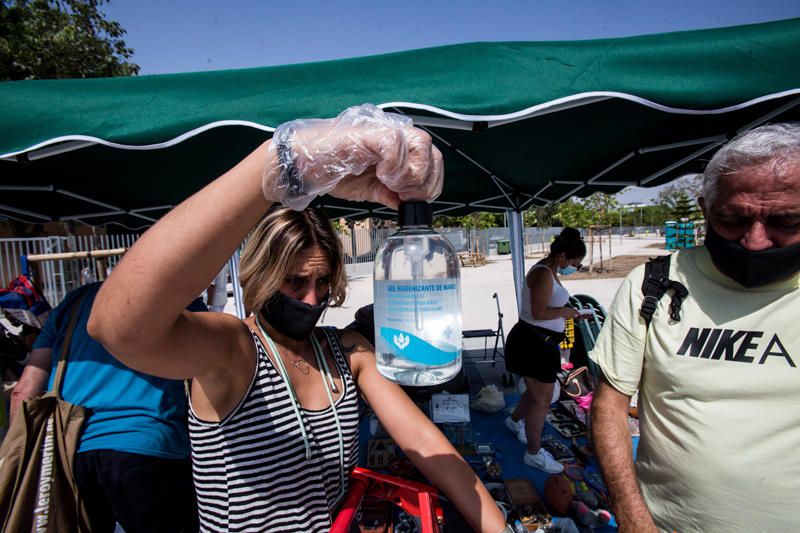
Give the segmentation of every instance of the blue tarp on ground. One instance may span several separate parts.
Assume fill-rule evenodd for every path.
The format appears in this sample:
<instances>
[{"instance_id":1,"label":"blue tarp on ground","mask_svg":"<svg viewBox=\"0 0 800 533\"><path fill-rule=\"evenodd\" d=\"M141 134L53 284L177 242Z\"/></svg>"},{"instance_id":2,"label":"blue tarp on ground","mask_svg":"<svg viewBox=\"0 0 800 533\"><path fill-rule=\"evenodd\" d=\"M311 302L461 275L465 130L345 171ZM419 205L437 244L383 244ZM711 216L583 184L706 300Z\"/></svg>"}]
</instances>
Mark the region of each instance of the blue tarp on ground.
<instances>
[{"instance_id":1,"label":"blue tarp on ground","mask_svg":"<svg viewBox=\"0 0 800 533\"><path fill-rule=\"evenodd\" d=\"M522 460L524 452L524 447L506 427L504 422L509 413L505 410L492 414L486 414L470 410L471 420L472 437L475 443L488 442L492 444L497 452L497 459L502 467L502 479L528 478L541 496L544 494L544 483L547 478L548 474L525 465ZM360 461L362 465L367 465L367 455L368 441L371 437L368 420L362 420L360 442ZM506 392L505 397L507 408L513 408L518 403L520 394ZM544 432L554 436L570 447L571 442L563 437L553 428L549 424L545 424ZM599 533L613 532L617 530L613 520L609 527L595 529ZM597 470L597 464L592 460L585 470L587 471ZM633 437L634 455L638 444L638 437ZM578 444L585 444L587 440L583 437L578 437Z\"/></svg>"}]
</instances>

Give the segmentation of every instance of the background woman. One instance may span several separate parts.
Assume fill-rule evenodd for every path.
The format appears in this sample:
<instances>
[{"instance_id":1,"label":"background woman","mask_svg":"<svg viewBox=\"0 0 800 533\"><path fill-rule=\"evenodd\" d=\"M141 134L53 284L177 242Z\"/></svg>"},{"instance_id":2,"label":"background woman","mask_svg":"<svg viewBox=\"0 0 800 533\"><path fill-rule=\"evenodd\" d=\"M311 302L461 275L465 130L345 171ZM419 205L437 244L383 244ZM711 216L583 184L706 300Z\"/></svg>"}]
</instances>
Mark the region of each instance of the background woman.
<instances>
[{"instance_id":1,"label":"background woman","mask_svg":"<svg viewBox=\"0 0 800 533\"><path fill-rule=\"evenodd\" d=\"M430 481L441 488L476 530L497 533L504 528L503 517L483 485L446 439L397 386L378 374L372 346L358 333L313 328L325 306L343 303L346 280L338 239L320 211L270 208L277 201L302 209L318 194L326 192L351 200L367 200L395 207L404 199L432 200L442 189L442 157L425 133L371 106L351 108L332 120L297 121L278 127L271 141L264 144L231 170L177 207L146 233L128 253L101 290L88 329L128 366L157 376L192 379L190 429L194 476L203 531L326 531L347 489L348 476L358 457L357 393L362 394L392 437ZM204 288L254 226L240 265L246 307L255 313L243 321L228 314L207 313L202 316L182 312L182 307Z\"/></svg>"},{"instance_id":2,"label":"background woman","mask_svg":"<svg viewBox=\"0 0 800 533\"><path fill-rule=\"evenodd\" d=\"M526 276L526 290L524 294L519 320L509 333L506 345L506 364L508 370L523 377L526 388L515 410L506 420L506 425L527 447L523 460L528 465L549 473L563 472L563 465L556 461L548 451L541 447L541 436L546 415L551 402L556 376L561 367L559 343L564 339L565 323L567 318L579 319L582 315L576 310L566 306L570 295L559 281L559 275L567 275L577 271L586 253L586 247L578 231L573 228L564 228L551 244L549 254L530 269Z\"/></svg>"}]
</instances>

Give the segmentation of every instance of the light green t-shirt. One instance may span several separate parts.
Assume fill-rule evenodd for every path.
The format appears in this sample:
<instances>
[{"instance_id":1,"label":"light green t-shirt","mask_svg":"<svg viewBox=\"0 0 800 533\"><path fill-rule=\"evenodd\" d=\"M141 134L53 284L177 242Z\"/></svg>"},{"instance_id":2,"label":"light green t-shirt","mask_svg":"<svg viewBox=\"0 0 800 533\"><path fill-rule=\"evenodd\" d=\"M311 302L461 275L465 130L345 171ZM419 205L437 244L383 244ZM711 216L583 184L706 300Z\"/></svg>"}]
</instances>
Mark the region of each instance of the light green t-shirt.
<instances>
[{"instance_id":1,"label":"light green t-shirt","mask_svg":"<svg viewBox=\"0 0 800 533\"><path fill-rule=\"evenodd\" d=\"M754 289L744 289L715 268L705 247L682 251L672 257L669 278L683 283L689 291L678 322L669 321L670 292L660 300L649 329L640 315L644 266L638 267L625 279L614 300L591 357L600 366L611 385L629 396L640 388L639 405L641 436L637 452L636 469L643 495L659 529L683 532L800 531L800 367L800 277Z\"/></svg>"}]
</instances>

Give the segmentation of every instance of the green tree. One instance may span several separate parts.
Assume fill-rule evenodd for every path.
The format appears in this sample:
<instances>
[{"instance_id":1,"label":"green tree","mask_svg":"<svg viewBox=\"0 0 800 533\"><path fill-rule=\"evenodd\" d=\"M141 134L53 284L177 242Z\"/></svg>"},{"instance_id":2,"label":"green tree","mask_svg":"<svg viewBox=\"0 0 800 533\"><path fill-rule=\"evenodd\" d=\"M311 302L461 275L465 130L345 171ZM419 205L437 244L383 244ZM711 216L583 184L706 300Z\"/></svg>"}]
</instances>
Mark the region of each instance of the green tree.
<instances>
[{"instance_id":1,"label":"green tree","mask_svg":"<svg viewBox=\"0 0 800 533\"><path fill-rule=\"evenodd\" d=\"M492 227L499 227L503 225L503 213L476 212L459 218L460 226L461 227L469 229L484 229Z\"/></svg>"},{"instance_id":2,"label":"green tree","mask_svg":"<svg viewBox=\"0 0 800 533\"><path fill-rule=\"evenodd\" d=\"M98 8L108 0L1 0L0 5L0 81L36 79L87 78L136 75L139 71L139 66L129 61L134 51L127 47L122 37L127 33L118 22L108 20Z\"/></svg>"},{"instance_id":3,"label":"green tree","mask_svg":"<svg viewBox=\"0 0 800 533\"><path fill-rule=\"evenodd\" d=\"M553 219L557 220L564 226L580 228L584 228L592 223L592 214L580 200L571 198L557 206L556 212L553 216Z\"/></svg>"},{"instance_id":4,"label":"green tree","mask_svg":"<svg viewBox=\"0 0 800 533\"><path fill-rule=\"evenodd\" d=\"M654 204L643 208L642 216L644 225L663 226L666 221L672 220L673 216L671 214L670 209L662 205Z\"/></svg>"},{"instance_id":5,"label":"green tree","mask_svg":"<svg viewBox=\"0 0 800 533\"><path fill-rule=\"evenodd\" d=\"M443 215L435 215L433 219L433 224L432 224L434 228L445 228L458 227L458 217L451 217Z\"/></svg>"},{"instance_id":6,"label":"green tree","mask_svg":"<svg viewBox=\"0 0 800 533\"><path fill-rule=\"evenodd\" d=\"M440 215L434 217L433 226L437 228L448 227L460 227L468 229L484 229L492 227L501 227L504 223L504 217L503 213L476 212L460 217L451 217Z\"/></svg>"},{"instance_id":7,"label":"green tree","mask_svg":"<svg viewBox=\"0 0 800 533\"><path fill-rule=\"evenodd\" d=\"M584 201L585 208L591 213L592 220L591 224L604 225L613 225L618 217L619 203L614 196L599 192L595 192Z\"/></svg>"},{"instance_id":8,"label":"green tree","mask_svg":"<svg viewBox=\"0 0 800 533\"><path fill-rule=\"evenodd\" d=\"M535 216L535 223L530 224L531 226L536 225L540 227L549 227L554 225L559 222L556 218L556 215L558 211L558 204L547 204L547 205L534 208L530 210Z\"/></svg>"},{"instance_id":9,"label":"green tree","mask_svg":"<svg viewBox=\"0 0 800 533\"><path fill-rule=\"evenodd\" d=\"M695 207L697 200L702 194L702 175L688 175L674 181L662 189L654 200L654 204L659 206L668 213L670 218L676 218L675 212L680 202L681 206L678 212L682 214L682 217L689 218L688 212L693 217L697 218L698 213Z\"/></svg>"},{"instance_id":10,"label":"green tree","mask_svg":"<svg viewBox=\"0 0 800 533\"><path fill-rule=\"evenodd\" d=\"M698 218L698 211L695 206L695 204L684 191L679 191L676 197L670 212L673 218L679 221L683 219L693 220Z\"/></svg>"},{"instance_id":11,"label":"green tree","mask_svg":"<svg viewBox=\"0 0 800 533\"><path fill-rule=\"evenodd\" d=\"M538 223L537 211L534 209L528 209L522 213L523 223L523 227L535 227Z\"/></svg>"}]
</instances>

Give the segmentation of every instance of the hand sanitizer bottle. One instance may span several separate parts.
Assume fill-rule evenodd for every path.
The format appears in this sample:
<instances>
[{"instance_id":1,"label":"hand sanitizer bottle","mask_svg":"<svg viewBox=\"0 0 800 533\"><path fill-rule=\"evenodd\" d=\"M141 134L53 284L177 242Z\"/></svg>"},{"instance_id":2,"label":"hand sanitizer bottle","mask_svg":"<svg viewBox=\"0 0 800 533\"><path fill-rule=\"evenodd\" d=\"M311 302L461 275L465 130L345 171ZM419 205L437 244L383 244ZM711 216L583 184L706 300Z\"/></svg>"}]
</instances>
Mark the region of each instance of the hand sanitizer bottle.
<instances>
[{"instance_id":1,"label":"hand sanitizer bottle","mask_svg":"<svg viewBox=\"0 0 800 533\"><path fill-rule=\"evenodd\" d=\"M399 231L388 238L377 250L374 265L374 313L377 368L385 377L399 384L424 386L442 383L454 378L461 368L461 306L459 265L457 256L450 242L432 229L432 207L429 203L414 201L401 204L398 213Z\"/></svg>"}]
</instances>

